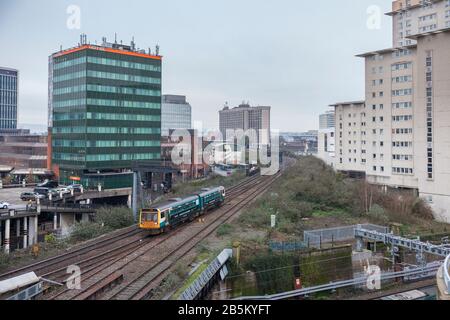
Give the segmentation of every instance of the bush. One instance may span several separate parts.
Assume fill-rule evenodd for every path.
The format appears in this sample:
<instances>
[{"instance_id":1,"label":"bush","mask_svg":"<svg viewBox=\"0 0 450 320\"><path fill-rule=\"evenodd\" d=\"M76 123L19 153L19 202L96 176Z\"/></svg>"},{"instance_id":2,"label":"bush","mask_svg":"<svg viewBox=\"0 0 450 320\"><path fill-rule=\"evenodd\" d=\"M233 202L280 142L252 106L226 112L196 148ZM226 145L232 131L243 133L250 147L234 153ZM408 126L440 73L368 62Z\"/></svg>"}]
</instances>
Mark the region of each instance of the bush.
<instances>
[{"instance_id":1,"label":"bush","mask_svg":"<svg viewBox=\"0 0 450 320\"><path fill-rule=\"evenodd\" d=\"M98 210L94 220L99 224L112 229L119 229L124 228L130 226L134 224L134 220L132 210L128 208L124 207L106 207Z\"/></svg>"},{"instance_id":2,"label":"bush","mask_svg":"<svg viewBox=\"0 0 450 320\"><path fill-rule=\"evenodd\" d=\"M97 237L107 232L112 231L109 227L103 226L101 224L94 222L95 223L89 222L82 222L74 225L71 234L70 238L72 242L76 242L89 240Z\"/></svg>"},{"instance_id":3,"label":"bush","mask_svg":"<svg viewBox=\"0 0 450 320\"><path fill-rule=\"evenodd\" d=\"M373 218L384 223L390 222L389 221L389 219L387 215L386 216L386 211L384 208L377 204L374 204L370 209L368 214Z\"/></svg>"}]
</instances>

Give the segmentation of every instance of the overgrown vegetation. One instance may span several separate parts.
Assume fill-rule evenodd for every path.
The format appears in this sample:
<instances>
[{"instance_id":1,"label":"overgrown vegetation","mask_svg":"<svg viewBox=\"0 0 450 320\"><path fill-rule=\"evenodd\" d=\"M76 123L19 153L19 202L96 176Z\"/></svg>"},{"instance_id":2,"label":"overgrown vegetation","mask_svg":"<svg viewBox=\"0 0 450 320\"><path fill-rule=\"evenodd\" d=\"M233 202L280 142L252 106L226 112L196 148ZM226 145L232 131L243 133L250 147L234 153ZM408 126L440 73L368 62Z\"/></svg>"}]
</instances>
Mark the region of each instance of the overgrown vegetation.
<instances>
[{"instance_id":1,"label":"overgrown vegetation","mask_svg":"<svg viewBox=\"0 0 450 320\"><path fill-rule=\"evenodd\" d=\"M292 167L288 169L283 178L271 188L272 192L259 200L240 217L239 221L245 226L267 229L270 225L270 215L277 215L277 226L276 230L286 234L300 234L304 227L302 221L316 219L339 218L342 225L346 220L351 222L365 221L382 224L397 223L409 225L427 225L433 221L433 214L431 209L424 200L407 191L402 190L386 191L377 186L370 185L364 181L350 179L336 172L322 161L312 156L298 158L298 162Z\"/></svg>"},{"instance_id":2,"label":"overgrown vegetation","mask_svg":"<svg viewBox=\"0 0 450 320\"><path fill-rule=\"evenodd\" d=\"M99 209L91 222L81 222L74 225L70 239L71 242L76 242L89 240L114 230L124 228L132 225L134 221L131 209L124 207L106 207Z\"/></svg>"}]
</instances>

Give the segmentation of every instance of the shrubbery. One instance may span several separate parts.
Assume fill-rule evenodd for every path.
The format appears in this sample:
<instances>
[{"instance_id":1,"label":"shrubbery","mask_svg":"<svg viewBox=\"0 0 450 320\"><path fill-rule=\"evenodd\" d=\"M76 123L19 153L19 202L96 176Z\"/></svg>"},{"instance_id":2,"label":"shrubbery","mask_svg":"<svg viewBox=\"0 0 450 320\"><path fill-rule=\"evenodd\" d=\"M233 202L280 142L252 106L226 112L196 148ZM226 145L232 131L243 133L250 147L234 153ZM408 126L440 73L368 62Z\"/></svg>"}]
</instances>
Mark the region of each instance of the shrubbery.
<instances>
[{"instance_id":1,"label":"shrubbery","mask_svg":"<svg viewBox=\"0 0 450 320\"><path fill-rule=\"evenodd\" d=\"M288 234L299 231L299 224L303 218L322 216L345 215L357 218L365 217L374 222L384 224L391 222L412 223L422 220L433 220L432 210L423 200L404 190L384 192L380 187L371 185L364 181L350 179L336 172L322 161L314 157L300 157L295 165L286 171L283 178L272 187L273 193L269 194L264 198L259 200L240 217L240 223L258 228L268 228L270 224L270 215L277 214L277 229Z\"/></svg>"},{"instance_id":2,"label":"shrubbery","mask_svg":"<svg viewBox=\"0 0 450 320\"><path fill-rule=\"evenodd\" d=\"M105 207L98 210L92 222L82 222L75 224L72 230L70 238L72 242L76 242L89 240L114 230L124 228L132 225L134 221L131 209L124 207Z\"/></svg>"}]
</instances>

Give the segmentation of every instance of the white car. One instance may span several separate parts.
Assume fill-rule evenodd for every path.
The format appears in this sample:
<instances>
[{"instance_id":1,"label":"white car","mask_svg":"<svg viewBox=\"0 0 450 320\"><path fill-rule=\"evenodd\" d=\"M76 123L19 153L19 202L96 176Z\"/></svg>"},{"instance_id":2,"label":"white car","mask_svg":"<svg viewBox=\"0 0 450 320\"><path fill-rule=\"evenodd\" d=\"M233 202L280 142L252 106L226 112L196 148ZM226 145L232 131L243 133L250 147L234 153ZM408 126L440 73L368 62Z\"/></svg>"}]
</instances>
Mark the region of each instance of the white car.
<instances>
[{"instance_id":1,"label":"white car","mask_svg":"<svg viewBox=\"0 0 450 320\"><path fill-rule=\"evenodd\" d=\"M5 202L1 201L3 202L0 202L0 209L8 209L10 205L9 203Z\"/></svg>"},{"instance_id":2,"label":"white car","mask_svg":"<svg viewBox=\"0 0 450 320\"><path fill-rule=\"evenodd\" d=\"M71 192L68 188L64 187L60 187L62 188L58 188L54 189L58 194L61 193L64 195L66 194L70 194Z\"/></svg>"}]
</instances>

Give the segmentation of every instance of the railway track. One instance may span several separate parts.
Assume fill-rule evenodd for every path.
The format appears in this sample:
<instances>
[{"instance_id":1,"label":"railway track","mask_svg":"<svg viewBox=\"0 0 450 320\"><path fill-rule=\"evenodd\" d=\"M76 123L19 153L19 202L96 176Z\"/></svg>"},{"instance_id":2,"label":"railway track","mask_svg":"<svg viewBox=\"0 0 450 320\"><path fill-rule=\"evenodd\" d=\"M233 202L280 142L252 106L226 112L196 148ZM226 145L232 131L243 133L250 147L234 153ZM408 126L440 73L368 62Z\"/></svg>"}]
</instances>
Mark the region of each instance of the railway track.
<instances>
[{"instance_id":1,"label":"railway track","mask_svg":"<svg viewBox=\"0 0 450 320\"><path fill-rule=\"evenodd\" d=\"M147 233L134 226L126 228L87 242L82 244L77 245L62 254L51 257L14 270L9 271L0 275L0 280L11 278L29 272L34 272L39 276L56 281L63 282L67 276L66 271L67 267L74 264L81 267L85 276L89 276L94 273L99 268L106 265L111 264L125 257L129 254L150 243L154 242L157 244L159 241L154 238L149 239ZM227 192L229 198L233 198L251 185L260 178L258 177L251 177L244 180L235 186L229 188Z\"/></svg>"},{"instance_id":2,"label":"railway track","mask_svg":"<svg viewBox=\"0 0 450 320\"><path fill-rule=\"evenodd\" d=\"M117 278L110 276L119 273L124 277L122 283L105 293L100 299L116 299L120 300L131 299L140 299L147 296L163 277L165 273L182 257L190 251L200 242L216 230L221 225L229 221L240 211L257 197L266 191L277 177L264 177L252 180L250 188L246 183L232 190L233 200L222 208L207 216L205 220L210 220L205 224L189 224L160 237L157 245L149 244L141 247L136 251L124 258L119 259L105 268L98 268L99 272L84 280L84 288L78 291L74 290L69 291L57 297L59 299L82 299L97 298L105 286L109 287Z\"/></svg>"},{"instance_id":3,"label":"railway track","mask_svg":"<svg viewBox=\"0 0 450 320\"><path fill-rule=\"evenodd\" d=\"M227 201L224 206L205 216L207 223L189 224L183 225L169 233L156 237L148 237L147 233L134 226L129 227L73 247L66 252L5 273L0 276L0 280L9 278L32 271L44 278L63 283L69 275L66 272L68 266L77 265L82 270L82 290L70 290L63 287L49 292L41 299L95 299L99 296L103 299L140 299L149 295L155 285L176 262L180 258L190 251L202 240L212 233L221 225L232 219L243 208L268 189L270 185L279 175L272 177L255 176L245 179L236 185L227 189ZM111 289L112 284L117 286Z\"/></svg>"}]
</instances>

